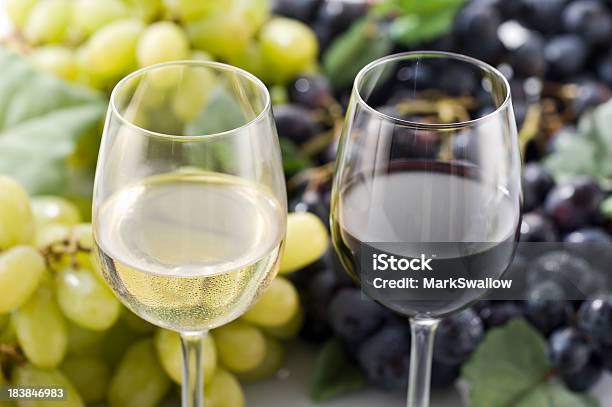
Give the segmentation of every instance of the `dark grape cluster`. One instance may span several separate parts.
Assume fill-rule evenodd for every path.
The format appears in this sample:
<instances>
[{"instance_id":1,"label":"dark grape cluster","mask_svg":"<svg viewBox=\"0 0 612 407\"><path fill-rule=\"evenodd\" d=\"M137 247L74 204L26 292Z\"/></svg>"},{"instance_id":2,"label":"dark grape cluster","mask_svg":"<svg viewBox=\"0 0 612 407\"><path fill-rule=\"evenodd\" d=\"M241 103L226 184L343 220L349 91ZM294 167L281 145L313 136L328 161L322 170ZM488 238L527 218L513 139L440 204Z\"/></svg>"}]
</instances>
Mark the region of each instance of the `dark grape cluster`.
<instances>
[{"instance_id":1,"label":"dark grape cluster","mask_svg":"<svg viewBox=\"0 0 612 407\"><path fill-rule=\"evenodd\" d=\"M465 53L497 66L509 78L518 128L526 123L535 105L543 111L535 140L527 145L523 178L523 213L519 239L526 245L520 248L507 273L522 277L526 292L525 300L484 300L461 312L444 319L436 333L432 371L432 387L453 385L464 365L488 331L504 325L516 318L524 318L548 340L549 357L556 376L575 392L588 390L606 369L612 371L612 298L604 275L612 263L612 222L603 217L599 205L609 194L591 176L558 182L539 160L577 135L577 117L612 97L612 47L612 2L601 0L470 0L458 11L449 33L432 41L408 47L396 43L394 50L434 49ZM408 321L363 296L357 285L348 277L332 248L322 259L290 276L302 294L305 320L301 334L306 340L321 342L333 336L341 339L355 364L361 368L370 383L387 390L405 388L409 371L410 329ZM335 158L338 146L337 134L320 148L310 149L342 119L341 107L346 107L350 90L334 88L324 76L312 73L295 78L287 87L288 104L274 108L280 137L305 148L316 163L329 165ZM401 66L368 100L383 114L407 121L423 120L398 108L405 102L432 87L441 88L452 98L459 98L481 85L473 73L461 66ZM368 11L360 2L339 2L332 0L275 1L275 12L305 21L313 26L323 49ZM469 161L476 165L481 154L469 130L452 138L450 147L436 133L396 127L389 150L392 157L430 159L449 151L455 159ZM313 212L328 224L331 188L329 176L316 172L309 180L290 190L290 210ZM484 116L494 109L484 92L466 109L471 118ZM556 244L554 250L528 250L530 244Z\"/></svg>"}]
</instances>

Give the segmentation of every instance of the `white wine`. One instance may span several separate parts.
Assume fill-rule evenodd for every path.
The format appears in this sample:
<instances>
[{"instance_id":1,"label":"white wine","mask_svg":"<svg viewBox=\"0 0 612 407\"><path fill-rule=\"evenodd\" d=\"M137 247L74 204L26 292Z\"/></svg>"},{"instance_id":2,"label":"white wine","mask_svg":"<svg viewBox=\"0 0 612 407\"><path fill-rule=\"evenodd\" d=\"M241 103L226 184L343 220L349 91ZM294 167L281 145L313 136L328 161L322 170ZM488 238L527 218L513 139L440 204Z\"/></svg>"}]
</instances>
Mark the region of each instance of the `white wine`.
<instances>
[{"instance_id":1,"label":"white wine","mask_svg":"<svg viewBox=\"0 0 612 407\"><path fill-rule=\"evenodd\" d=\"M151 177L117 191L97 209L94 215L99 226L95 235L96 248L105 277L114 291L131 310L153 324L178 331L195 331L213 328L224 324L244 313L275 274L278 266L281 245L285 234L285 207L268 191L235 176L197 171L185 171Z\"/></svg>"}]
</instances>

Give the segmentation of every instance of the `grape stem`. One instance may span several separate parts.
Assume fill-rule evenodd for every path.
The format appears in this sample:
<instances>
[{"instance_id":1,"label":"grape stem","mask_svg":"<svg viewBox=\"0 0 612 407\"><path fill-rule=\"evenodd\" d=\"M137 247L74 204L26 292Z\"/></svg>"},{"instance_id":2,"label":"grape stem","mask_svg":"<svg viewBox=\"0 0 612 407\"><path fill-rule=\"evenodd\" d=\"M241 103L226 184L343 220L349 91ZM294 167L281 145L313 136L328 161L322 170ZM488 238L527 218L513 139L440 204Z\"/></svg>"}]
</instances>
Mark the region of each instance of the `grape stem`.
<instances>
[{"instance_id":1,"label":"grape stem","mask_svg":"<svg viewBox=\"0 0 612 407\"><path fill-rule=\"evenodd\" d=\"M529 107L524 123L519 132L519 145L522 157L524 158L526 152L527 146L531 140L535 138L538 134L540 127L541 120L542 116L542 108L540 104L534 104Z\"/></svg>"},{"instance_id":2,"label":"grape stem","mask_svg":"<svg viewBox=\"0 0 612 407\"><path fill-rule=\"evenodd\" d=\"M71 259L71 266L76 269L80 267L76 257L78 253L91 253L92 249L82 245L75 239L63 239L63 240L54 242L40 249L40 253L44 257L47 267L52 270L56 270L53 266L54 262L59 262L63 256L69 255Z\"/></svg>"},{"instance_id":3,"label":"grape stem","mask_svg":"<svg viewBox=\"0 0 612 407\"><path fill-rule=\"evenodd\" d=\"M18 344L5 344L0 343L0 371L6 373L10 373L12 367L16 365L22 364L27 360ZM7 376L5 373L5 377Z\"/></svg>"}]
</instances>

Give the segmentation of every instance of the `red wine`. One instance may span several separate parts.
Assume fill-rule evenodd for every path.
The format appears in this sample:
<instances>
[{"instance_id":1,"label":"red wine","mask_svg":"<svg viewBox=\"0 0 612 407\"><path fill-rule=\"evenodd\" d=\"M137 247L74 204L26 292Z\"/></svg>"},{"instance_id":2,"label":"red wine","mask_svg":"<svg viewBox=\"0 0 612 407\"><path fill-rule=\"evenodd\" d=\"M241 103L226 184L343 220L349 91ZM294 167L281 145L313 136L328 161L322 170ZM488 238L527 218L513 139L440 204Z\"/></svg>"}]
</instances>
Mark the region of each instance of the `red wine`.
<instances>
[{"instance_id":1,"label":"red wine","mask_svg":"<svg viewBox=\"0 0 612 407\"><path fill-rule=\"evenodd\" d=\"M333 241L345 268L356 281L360 282L365 293L384 305L405 315L443 316L469 304L485 294L487 289L480 286L457 288L452 285L444 288L426 287L423 279L427 278L429 282L463 279L467 281L490 281L499 279L512 260L520 219L520 204L518 196L513 199L506 189L479 173L476 167L432 161L395 163L386 170L361 175L346 183L344 189L336 193L332 208L332 227ZM389 272L372 271L372 257L374 253L396 254L406 258L420 258L425 254L431 258L428 264L432 270ZM383 276L390 277L409 276L421 278L419 287L371 290L372 279Z\"/></svg>"}]
</instances>

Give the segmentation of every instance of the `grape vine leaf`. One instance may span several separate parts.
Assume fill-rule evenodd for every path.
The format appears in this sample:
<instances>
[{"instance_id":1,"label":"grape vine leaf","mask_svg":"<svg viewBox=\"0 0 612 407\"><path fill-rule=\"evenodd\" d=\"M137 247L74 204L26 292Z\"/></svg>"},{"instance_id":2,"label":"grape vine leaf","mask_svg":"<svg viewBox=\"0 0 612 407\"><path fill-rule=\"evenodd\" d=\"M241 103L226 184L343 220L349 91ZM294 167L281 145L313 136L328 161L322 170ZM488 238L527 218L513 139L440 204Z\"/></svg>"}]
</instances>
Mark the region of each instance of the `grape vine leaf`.
<instances>
[{"instance_id":1,"label":"grape vine leaf","mask_svg":"<svg viewBox=\"0 0 612 407\"><path fill-rule=\"evenodd\" d=\"M598 403L589 397L572 393L560 384L549 380L551 368L547 355L547 347L544 337L523 319L516 319L502 327L491 330L469 361L462 368L462 377L469 383L470 406L475 407L596 407Z\"/></svg>"},{"instance_id":2,"label":"grape vine leaf","mask_svg":"<svg viewBox=\"0 0 612 407\"><path fill-rule=\"evenodd\" d=\"M454 8L450 8L431 15L407 14L396 19L392 22L389 28L390 34L394 41L409 46L422 42L432 40L440 36L449 31L453 23L456 12Z\"/></svg>"},{"instance_id":3,"label":"grape vine leaf","mask_svg":"<svg viewBox=\"0 0 612 407\"><path fill-rule=\"evenodd\" d=\"M607 188L612 187L612 132L609 125L612 121L612 101L609 101L584 114L580 119L577 133L569 137L564 137L556 145L555 151L544 160L544 164L559 184L578 176L585 175L591 176L598 180L602 187Z\"/></svg>"},{"instance_id":4,"label":"grape vine leaf","mask_svg":"<svg viewBox=\"0 0 612 407\"><path fill-rule=\"evenodd\" d=\"M99 139L99 126L106 110L106 102L102 95L86 89L70 85L57 78L35 72L28 62L7 49L0 49L0 70L3 74L0 80L0 173L12 176L22 183L30 194L47 194L68 195L85 191L90 195L94 160L86 152L92 149L79 144L84 143L96 145Z\"/></svg>"},{"instance_id":5,"label":"grape vine leaf","mask_svg":"<svg viewBox=\"0 0 612 407\"><path fill-rule=\"evenodd\" d=\"M279 139L283 161L284 173L289 176L293 175L305 169L312 167L313 165L312 161L300 151L298 147L290 140L283 138Z\"/></svg>"},{"instance_id":6,"label":"grape vine leaf","mask_svg":"<svg viewBox=\"0 0 612 407\"><path fill-rule=\"evenodd\" d=\"M367 17L354 23L349 29L334 40L322 57L324 70L333 86L339 89L349 87L360 70L369 63L388 54L392 48L392 41L384 25L376 19Z\"/></svg>"},{"instance_id":7,"label":"grape vine leaf","mask_svg":"<svg viewBox=\"0 0 612 407\"><path fill-rule=\"evenodd\" d=\"M310 394L313 401L318 402L322 402L346 393L362 388L365 384L365 379L362 373L353 363L349 358L344 349L342 342L336 338L332 338L325 343L321 349L317 358L315 366L315 371L311 385L311 389Z\"/></svg>"}]
</instances>

